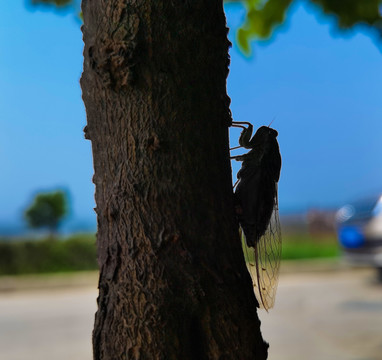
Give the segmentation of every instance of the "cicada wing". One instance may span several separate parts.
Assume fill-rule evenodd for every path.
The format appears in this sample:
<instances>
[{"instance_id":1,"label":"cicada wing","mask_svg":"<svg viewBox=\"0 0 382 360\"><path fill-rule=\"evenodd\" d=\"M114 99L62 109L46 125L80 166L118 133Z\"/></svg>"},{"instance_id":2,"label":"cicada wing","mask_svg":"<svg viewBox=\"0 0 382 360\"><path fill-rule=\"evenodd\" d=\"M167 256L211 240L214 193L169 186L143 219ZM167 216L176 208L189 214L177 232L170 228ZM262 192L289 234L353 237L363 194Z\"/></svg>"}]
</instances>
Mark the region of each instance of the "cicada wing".
<instances>
[{"instance_id":1,"label":"cicada wing","mask_svg":"<svg viewBox=\"0 0 382 360\"><path fill-rule=\"evenodd\" d=\"M254 291L260 307L269 310L274 305L278 282L281 253L281 231L278 210L277 195L275 199L274 209L269 224L265 233L259 240L254 247L248 247L243 230L242 232L242 245L246 264L252 280Z\"/></svg>"}]
</instances>

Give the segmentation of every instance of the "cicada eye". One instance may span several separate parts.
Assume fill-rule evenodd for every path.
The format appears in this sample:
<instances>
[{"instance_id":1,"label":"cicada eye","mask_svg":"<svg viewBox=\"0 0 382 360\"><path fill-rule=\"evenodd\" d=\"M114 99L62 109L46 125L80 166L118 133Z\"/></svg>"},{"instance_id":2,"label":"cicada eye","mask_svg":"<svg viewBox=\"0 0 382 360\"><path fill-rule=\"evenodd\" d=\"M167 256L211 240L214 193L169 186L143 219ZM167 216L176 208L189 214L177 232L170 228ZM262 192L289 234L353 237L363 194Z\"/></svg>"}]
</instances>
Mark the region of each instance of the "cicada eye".
<instances>
[{"instance_id":1,"label":"cicada eye","mask_svg":"<svg viewBox=\"0 0 382 360\"><path fill-rule=\"evenodd\" d=\"M278 136L278 132L276 130L269 128L270 132L270 134L276 138Z\"/></svg>"}]
</instances>

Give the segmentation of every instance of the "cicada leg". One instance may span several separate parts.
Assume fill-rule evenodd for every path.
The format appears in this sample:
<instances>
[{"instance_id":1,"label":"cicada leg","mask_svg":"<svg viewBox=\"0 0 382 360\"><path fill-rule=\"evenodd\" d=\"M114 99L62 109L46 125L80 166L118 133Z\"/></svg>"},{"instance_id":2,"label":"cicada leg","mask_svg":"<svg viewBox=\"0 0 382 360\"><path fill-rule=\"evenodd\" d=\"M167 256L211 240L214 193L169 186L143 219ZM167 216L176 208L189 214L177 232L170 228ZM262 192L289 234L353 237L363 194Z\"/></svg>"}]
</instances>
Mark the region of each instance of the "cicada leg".
<instances>
[{"instance_id":1,"label":"cicada leg","mask_svg":"<svg viewBox=\"0 0 382 360\"><path fill-rule=\"evenodd\" d=\"M251 143L251 139L253 130L253 126L251 123L247 122L232 122L232 127L238 127L243 129L239 138L239 145L241 146L233 148L232 150L238 148L243 147L247 149L251 149L253 147ZM243 124L247 125L247 127L243 125Z\"/></svg>"}]
</instances>

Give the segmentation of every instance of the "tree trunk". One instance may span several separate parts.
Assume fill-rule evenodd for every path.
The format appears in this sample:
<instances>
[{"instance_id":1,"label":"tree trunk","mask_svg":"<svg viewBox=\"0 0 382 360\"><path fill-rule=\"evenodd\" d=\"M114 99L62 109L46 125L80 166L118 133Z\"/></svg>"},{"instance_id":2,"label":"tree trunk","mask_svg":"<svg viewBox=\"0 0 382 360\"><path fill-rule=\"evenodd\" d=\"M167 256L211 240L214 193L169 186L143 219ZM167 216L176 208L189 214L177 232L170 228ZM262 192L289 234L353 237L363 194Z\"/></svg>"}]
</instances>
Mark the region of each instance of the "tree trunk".
<instances>
[{"instance_id":1,"label":"tree trunk","mask_svg":"<svg viewBox=\"0 0 382 360\"><path fill-rule=\"evenodd\" d=\"M94 359L161 359L166 360L241 359L266 359L268 345L262 340L250 278L245 267L234 212L228 142L228 127L231 121L226 86L229 62L227 32L221 0L91 0L83 0L84 68L81 81L88 122L84 135L92 141L94 160L98 230L97 241L100 272L98 306L93 334Z\"/></svg>"}]
</instances>

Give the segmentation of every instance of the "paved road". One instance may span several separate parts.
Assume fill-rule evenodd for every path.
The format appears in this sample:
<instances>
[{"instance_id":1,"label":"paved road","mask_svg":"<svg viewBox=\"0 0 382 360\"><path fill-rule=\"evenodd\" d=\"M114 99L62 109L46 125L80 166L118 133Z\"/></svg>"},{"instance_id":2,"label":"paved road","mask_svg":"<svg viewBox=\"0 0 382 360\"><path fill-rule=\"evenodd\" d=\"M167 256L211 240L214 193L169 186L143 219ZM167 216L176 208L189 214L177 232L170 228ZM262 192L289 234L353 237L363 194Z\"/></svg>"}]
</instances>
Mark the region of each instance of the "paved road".
<instances>
[{"instance_id":1,"label":"paved road","mask_svg":"<svg viewBox=\"0 0 382 360\"><path fill-rule=\"evenodd\" d=\"M56 289L49 291L5 293L0 293L0 359L5 360L92 360L91 343L91 334L96 306L96 291L93 287L85 289L74 288L62 290Z\"/></svg>"},{"instance_id":2,"label":"paved road","mask_svg":"<svg viewBox=\"0 0 382 360\"><path fill-rule=\"evenodd\" d=\"M269 360L382 360L382 287L373 281L375 274L371 271L360 270L356 271L324 272L299 274L281 274L276 306L268 314L261 309L262 328L264 337L271 345L269 352ZM0 292L0 360L91 360L91 333L96 305L95 301L97 293L95 287L73 288L9 292Z\"/></svg>"},{"instance_id":3,"label":"paved road","mask_svg":"<svg viewBox=\"0 0 382 360\"><path fill-rule=\"evenodd\" d=\"M344 272L292 274L281 274L275 308L267 314L264 310L259 311L262 322L263 337L270 343L269 360L382 360L382 285L376 283L374 270L354 270Z\"/></svg>"}]
</instances>

